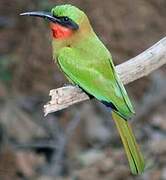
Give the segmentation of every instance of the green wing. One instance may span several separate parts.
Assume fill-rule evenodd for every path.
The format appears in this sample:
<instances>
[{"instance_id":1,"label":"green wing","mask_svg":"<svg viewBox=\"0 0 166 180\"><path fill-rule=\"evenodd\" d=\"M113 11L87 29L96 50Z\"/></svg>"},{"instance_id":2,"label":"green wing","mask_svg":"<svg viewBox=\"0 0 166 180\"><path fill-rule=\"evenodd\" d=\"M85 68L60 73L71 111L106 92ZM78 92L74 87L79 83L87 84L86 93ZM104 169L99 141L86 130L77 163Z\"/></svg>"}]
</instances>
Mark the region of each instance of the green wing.
<instances>
[{"instance_id":1,"label":"green wing","mask_svg":"<svg viewBox=\"0 0 166 180\"><path fill-rule=\"evenodd\" d=\"M127 94L121 82L114 69L114 66L112 62L111 55L108 55L108 52L104 53L101 51L97 52L93 51L90 53L84 51L86 50L64 47L58 54L57 59L60 66L62 70L71 81L78 85L88 93L92 95L99 100L108 103L112 103L116 108L118 113L126 119L132 115L134 111L131 104Z\"/></svg>"}]
</instances>

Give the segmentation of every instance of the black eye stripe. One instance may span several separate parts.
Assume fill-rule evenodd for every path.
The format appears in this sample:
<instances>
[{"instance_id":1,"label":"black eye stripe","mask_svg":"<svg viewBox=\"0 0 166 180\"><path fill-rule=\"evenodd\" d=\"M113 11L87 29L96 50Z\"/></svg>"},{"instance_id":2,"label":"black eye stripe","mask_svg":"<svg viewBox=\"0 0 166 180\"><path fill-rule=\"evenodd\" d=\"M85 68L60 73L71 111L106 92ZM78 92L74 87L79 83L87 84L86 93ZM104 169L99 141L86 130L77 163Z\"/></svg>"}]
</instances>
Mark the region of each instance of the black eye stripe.
<instances>
[{"instance_id":1,"label":"black eye stripe","mask_svg":"<svg viewBox=\"0 0 166 180\"><path fill-rule=\"evenodd\" d=\"M54 15L52 16L58 19L59 19L59 23L62 24L62 25L70 28L76 30L79 28L78 24L73 21L73 20L66 16L58 16Z\"/></svg>"},{"instance_id":2,"label":"black eye stripe","mask_svg":"<svg viewBox=\"0 0 166 180\"><path fill-rule=\"evenodd\" d=\"M53 15L53 17L58 18L62 21L72 21L69 17L65 16L57 17L59 16Z\"/></svg>"},{"instance_id":3,"label":"black eye stripe","mask_svg":"<svg viewBox=\"0 0 166 180\"><path fill-rule=\"evenodd\" d=\"M62 18L65 20L63 21L69 21L69 18L67 17Z\"/></svg>"},{"instance_id":4,"label":"black eye stripe","mask_svg":"<svg viewBox=\"0 0 166 180\"><path fill-rule=\"evenodd\" d=\"M64 22L72 22L72 18L71 20L70 18L65 16L66 17L60 17L60 20Z\"/></svg>"}]
</instances>

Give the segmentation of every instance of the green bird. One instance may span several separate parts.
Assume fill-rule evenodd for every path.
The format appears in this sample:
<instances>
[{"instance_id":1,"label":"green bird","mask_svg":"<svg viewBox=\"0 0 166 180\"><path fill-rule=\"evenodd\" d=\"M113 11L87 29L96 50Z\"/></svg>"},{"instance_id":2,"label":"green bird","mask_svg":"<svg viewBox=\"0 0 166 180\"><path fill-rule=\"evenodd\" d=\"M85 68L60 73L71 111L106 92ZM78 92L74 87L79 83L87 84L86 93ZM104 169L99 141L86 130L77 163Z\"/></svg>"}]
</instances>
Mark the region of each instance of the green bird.
<instances>
[{"instance_id":1,"label":"green bird","mask_svg":"<svg viewBox=\"0 0 166 180\"><path fill-rule=\"evenodd\" d=\"M132 174L141 174L144 170L145 165L143 157L140 151L136 141L130 125L128 121L134 113L134 110L128 96L126 91L119 77L115 70L115 67L113 63L111 54L98 37L93 30L91 25L87 16L83 11L76 7L71 5L60 5L52 8L51 12L45 12L39 11L22 13L21 15L24 15L41 17L48 20L50 22L50 26L52 33L53 58L58 65L62 72L64 72L69 81L78 86L89 95L94 97L111 109L112 115L114 121L116 125L123 143L130 167Z\"/></svg>"}]
</instances>

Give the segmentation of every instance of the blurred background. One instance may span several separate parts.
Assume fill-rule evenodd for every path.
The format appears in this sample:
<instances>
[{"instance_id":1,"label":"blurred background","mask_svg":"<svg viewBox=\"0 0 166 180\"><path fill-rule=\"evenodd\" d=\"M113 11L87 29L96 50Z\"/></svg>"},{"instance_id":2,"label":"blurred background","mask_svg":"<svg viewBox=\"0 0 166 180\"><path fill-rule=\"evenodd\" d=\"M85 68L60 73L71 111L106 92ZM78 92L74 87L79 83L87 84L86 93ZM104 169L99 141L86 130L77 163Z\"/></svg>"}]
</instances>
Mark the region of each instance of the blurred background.
<instances>
[{"instance_id":1,"label":"blurred background","mask_svg":"<svg viewBox=\"0 0 166 180\"><path fill-rule=\"evenodd\" d=\"M94 0L61 1L53 0L31 0L27 1L17 0L1 0L0 3L0 180L98 180L102 179L107 180L113 179L116 180L130 180L134 179L143 180L155 180L166 179L166 125L165 121L166 117L166 66L157 70L147 77L138 80L126 86L136 110L136 115L133 119L132 124L135 134L146 159L147 167L146 172L141 176L136 177L131 175L119 136L111 119L109 111L101 104L93 100L78 104L56 113L44 117L43 106L49 99L49 90L63 86L67 81L54 64L52 60L51 43L50 30L49 32L48 23L40 19L24 17L20 17L18 13L34 10L49 10L54 6L58 4L70 3L79 7L87 13L96 32L108 48L112 53L116 65L135 56L143 51L165 36L166 31L166 1L164 0L112 0L108 1Z\"/></svg>"}]
</instances>

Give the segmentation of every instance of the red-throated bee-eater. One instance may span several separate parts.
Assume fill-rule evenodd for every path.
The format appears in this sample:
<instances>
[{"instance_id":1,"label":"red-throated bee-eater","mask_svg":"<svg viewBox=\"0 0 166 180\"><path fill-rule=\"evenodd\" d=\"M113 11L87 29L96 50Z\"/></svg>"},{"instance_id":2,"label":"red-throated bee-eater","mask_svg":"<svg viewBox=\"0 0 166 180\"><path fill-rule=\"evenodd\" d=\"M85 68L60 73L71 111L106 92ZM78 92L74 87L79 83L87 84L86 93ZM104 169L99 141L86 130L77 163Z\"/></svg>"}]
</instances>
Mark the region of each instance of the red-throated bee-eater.
<instances>
[{"instance_id":1,"label":"red-throated bee-eater","mask_svg":"<svg viewBox=\"0 0 166 180\"><path fill-rule=\"evenodd\" d=\"M112 116L116 124L118 130L120 134L129 163L131 170L132 174L141 174L144 170L144 160L142 155L136 142L135 138L128 120L134 114L134 110L128 96L126 91L119 77L115 70L115 67L113 63L111 54L98 37L93 30L91 25L86 14L82 11L76 7L71 5L60 5L52 8L51 12L28 12L20 14L24 15L41 17L49 21L52 32L53 58L57 63L59 67L65 74L69 81L83 89L86 93L94 97L112 110Z\"/></svg>"}]
</instances>

